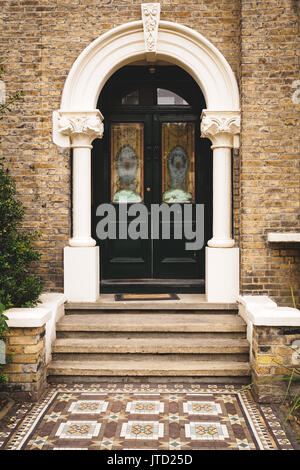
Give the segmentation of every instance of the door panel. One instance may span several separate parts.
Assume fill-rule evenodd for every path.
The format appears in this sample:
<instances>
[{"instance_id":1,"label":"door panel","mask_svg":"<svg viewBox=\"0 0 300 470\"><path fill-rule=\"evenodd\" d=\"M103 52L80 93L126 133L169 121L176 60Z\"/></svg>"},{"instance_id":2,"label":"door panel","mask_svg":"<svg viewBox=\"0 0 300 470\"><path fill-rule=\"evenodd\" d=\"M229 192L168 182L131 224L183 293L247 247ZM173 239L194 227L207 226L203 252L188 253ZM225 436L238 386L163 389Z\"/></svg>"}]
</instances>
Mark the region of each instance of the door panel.
<instances>
[{"instance_id":1,"label":"door panel","mask_svg":"<svg viewBox=\"0 0 300 470\"><path fill-rule=\"evenodd\" d=\"M196 194L199 199L198 188L196 184L196 170L198 163L198 155L196 142L199 138L199 120L197 115L186 115L178 113L174 116L160 114L156 118L156 136L161 152L160 158L161 190L157 203L179 204L179 219L183 220L186 205L191 205L192 217L186 220L195 231L195 210ZM196 251L187 251L185 245L188 241L185 237L183 224L176 221L176 217L170 217L170 230L171 236L170 240L165 240L161 236L159 240L154 240L153 251L154 277L171 278L203 278L205 273L200 262L200 253ZM176 229L182 232L181 239L176 239ZM159 233L163 234L164 224L161 220Z\"/></svg>"}]
</instances>

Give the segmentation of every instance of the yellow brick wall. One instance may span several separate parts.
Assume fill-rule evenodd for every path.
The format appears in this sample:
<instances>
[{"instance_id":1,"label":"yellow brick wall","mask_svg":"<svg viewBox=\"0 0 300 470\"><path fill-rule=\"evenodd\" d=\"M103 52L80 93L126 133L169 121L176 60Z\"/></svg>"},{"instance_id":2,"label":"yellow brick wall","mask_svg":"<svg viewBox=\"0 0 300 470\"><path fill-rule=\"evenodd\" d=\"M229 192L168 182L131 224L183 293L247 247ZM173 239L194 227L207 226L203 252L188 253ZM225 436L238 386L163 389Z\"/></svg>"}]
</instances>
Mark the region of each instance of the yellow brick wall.
<instances>
[{"instance_id":1,"label":"yellow brick wall","mask_svg":"<svg viewBox=\"0 0 300 470\"><path fill-rule=\"evenodd\" d=\"M198 31L213 43L227 59L238 79L241 93L242 113L242 144L240 155L234 157L234 235L241 248L241 284L243 293L268 294L282 304L291 305L290 286L292 284L299 303L299 247L282 245L272 248L266 244L266 231L291 231L299 229L299 106L292 103L292 82L299 78L299 29L297 3L293 0L248 1L220 0L161 0L161 18L188 26ZM5 58L7 71L6 80L8 92L23 88L25 93L24 102L17 105L17 111L4 120L4 136L1 151L5 156L11 173L16 177L21 197L27 207L26 222L27 227L41 230L45 235L38 245L44 256L36 269L44 277L48 290L62 290L63 248L70 236L71 224L70 151L57 148L52 142L52 111L59 108L63 85L74 60L87 45L101 34L114 27L141 18L139 0L0 0L2 38L0 55Z\"/></svg>"}]
</instances>

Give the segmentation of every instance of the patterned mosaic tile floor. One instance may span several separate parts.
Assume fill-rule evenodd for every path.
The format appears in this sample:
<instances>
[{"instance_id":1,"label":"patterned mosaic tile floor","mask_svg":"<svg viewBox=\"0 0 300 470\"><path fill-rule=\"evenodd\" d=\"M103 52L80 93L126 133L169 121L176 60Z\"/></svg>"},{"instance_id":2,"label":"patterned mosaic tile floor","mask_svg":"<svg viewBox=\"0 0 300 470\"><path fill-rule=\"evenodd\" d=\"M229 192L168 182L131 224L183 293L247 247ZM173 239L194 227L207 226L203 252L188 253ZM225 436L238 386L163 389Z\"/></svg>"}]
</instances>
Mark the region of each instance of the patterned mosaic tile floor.
<instances>
[{"instance_id":1,"label":"patterned mosaic tile floor","mask_svg":"<svg viewBox=\"0 0 300 470\"><path fill-rule=\"evenodd\" d=\"M240 392L240 386L161 384L112 384L106 385L64 384L51 386L40 402L34 405L27 403L20 404L14 411L14 415L0 422L0 449L13 450L57 450L76 449L89 450L263 450L293 450L293 445L286 436L272 406L258 406L254 401L249 391Z\"/></svg>"}]
</instances>

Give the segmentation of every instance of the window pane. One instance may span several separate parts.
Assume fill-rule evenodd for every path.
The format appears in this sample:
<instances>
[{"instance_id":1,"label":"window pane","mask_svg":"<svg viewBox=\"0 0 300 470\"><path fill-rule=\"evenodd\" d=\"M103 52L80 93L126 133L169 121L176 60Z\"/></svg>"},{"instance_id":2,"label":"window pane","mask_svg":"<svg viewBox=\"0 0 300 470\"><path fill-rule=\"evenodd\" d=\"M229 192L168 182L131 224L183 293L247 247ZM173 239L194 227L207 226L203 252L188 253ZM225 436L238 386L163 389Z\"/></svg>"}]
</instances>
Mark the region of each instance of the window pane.
<instances>
[{"instance_id":1,"label":"window pane","mask_svg":"<svg viewBox=\"0 0 300 470\"><path fill-rule=\"evenodd\" d=\"M175 93L171 91L166 89L162 89L158 88L157 91L157 104L160 105L188 105L188 103L181 97Z\"/></svg>"},{"instance_id":2,"label":"window pane","mask_svg":"<svg viewBox=\"0 0 300 470\"><path fill-rule=\"evenodd\" d=\"M139 103L139 95L138 90L135 90L123 96L121 101L122 105L138 105Z\"/></svg>"}]
</instances>

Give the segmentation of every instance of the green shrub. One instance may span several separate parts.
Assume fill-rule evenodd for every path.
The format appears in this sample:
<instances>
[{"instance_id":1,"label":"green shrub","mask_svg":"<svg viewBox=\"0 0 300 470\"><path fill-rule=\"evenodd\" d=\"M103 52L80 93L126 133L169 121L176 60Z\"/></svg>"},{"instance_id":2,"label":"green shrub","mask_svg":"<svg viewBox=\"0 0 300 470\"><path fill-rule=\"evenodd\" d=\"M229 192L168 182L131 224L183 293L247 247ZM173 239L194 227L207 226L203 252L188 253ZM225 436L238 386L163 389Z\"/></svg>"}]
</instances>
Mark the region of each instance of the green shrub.
<instances>
[{"instance_id":1,"label":"green shrub","mask_svg":"<svg viewBox=\"0 0 300 470\"><path fill-rule=\"evenodd\" d=\"M34 241L41 235L37 232L32 233L22 230L22 223L24 212L24 208L21 202L16 199L16 185L14 179L5 172L3 161L0 164L0 296L1 302L7 307L25 307L35 305L39 296L43 289L43 283L36 275L32 274L30 270L32 262L39 260L41 256L34 246Z\"/></svg>"}]
</instances>

